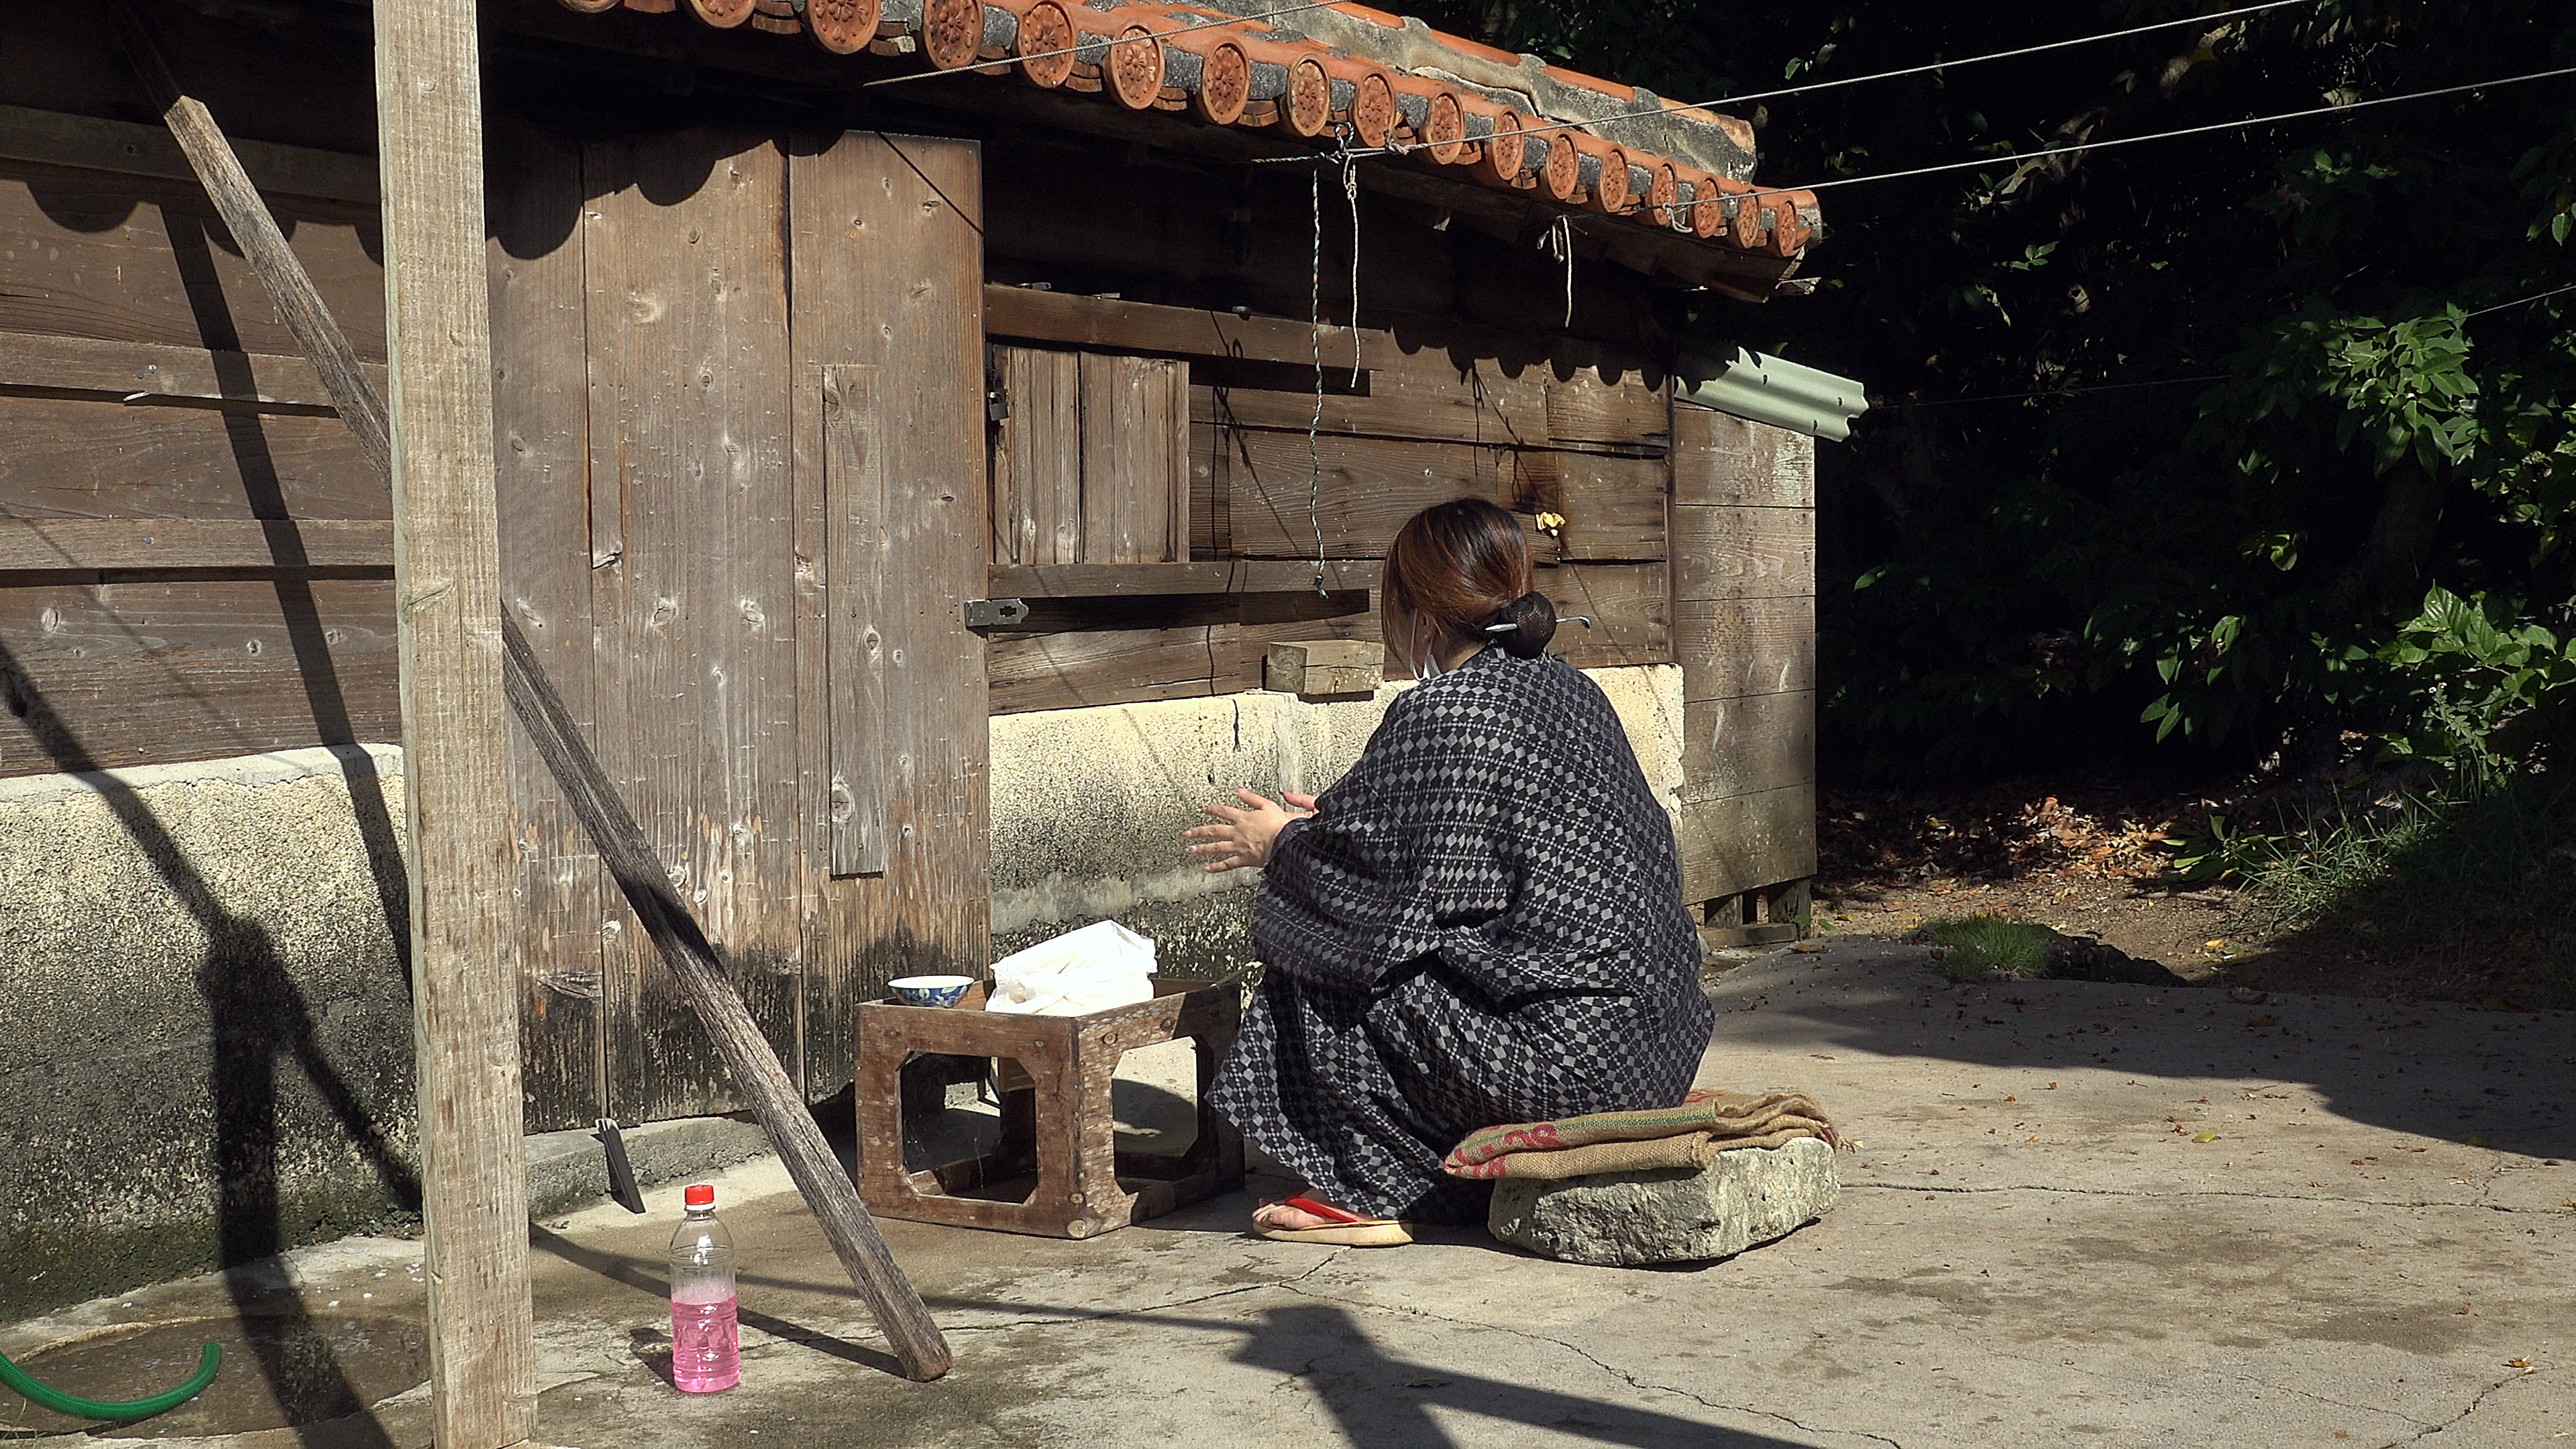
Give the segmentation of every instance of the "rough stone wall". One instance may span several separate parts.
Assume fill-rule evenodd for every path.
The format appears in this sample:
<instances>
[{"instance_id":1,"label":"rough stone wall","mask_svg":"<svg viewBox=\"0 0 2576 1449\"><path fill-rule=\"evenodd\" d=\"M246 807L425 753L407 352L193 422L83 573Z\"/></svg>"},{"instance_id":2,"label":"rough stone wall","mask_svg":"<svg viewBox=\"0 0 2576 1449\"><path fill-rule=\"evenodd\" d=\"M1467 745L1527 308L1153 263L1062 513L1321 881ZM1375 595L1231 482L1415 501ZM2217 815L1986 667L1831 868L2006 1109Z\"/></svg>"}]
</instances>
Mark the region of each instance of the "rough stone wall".
<instances>
[{"instance_id":1,"label":"rough stone wall","mask_svg":"<svg viewBox=\"0 0 2576 1449\"><path fill-rule=\"evenodd\" d=\"M154 1279L251 1258L408 1214L416 1202L411 1013L398 943L405 931L399 751L349 747L0 783L0 1069L0 1320Z\"/></svg>"},{"instance_id":2,"label":"rough stone wall","mask_svg":"<svg viewBox=\"0 0 2576 1449\"><path fill-rule=\"evenodd\" d=\"M992 859L994 948L999 955L1099 919L1112 918L1156 939L1161 970L1182 976L1231 974L1246 961L1253 873L1204 874L1178 837L1209 800L1231 801L1233 788L1319 790L1339 777L1357 757L1399 686L1389 685L1368 701L1309 703L1287 695L1263 693L1005 716L992 720ZM1589 671L1616 706L1645 772L1668 809L1678 808L1682 707L1680 671L1670 665Z\"/></svg>"}]
</instances>

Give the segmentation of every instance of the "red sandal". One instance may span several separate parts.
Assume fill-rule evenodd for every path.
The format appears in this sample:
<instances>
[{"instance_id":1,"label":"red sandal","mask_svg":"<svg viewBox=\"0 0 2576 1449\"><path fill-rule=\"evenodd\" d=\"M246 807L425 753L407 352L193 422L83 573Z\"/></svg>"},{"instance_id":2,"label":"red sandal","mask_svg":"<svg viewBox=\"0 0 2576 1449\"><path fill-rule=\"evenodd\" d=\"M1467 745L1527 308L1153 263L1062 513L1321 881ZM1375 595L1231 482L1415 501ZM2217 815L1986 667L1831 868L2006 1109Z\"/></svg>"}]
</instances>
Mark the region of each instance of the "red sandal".
<instances>
[{"instance_id":1,"label":"red sandal","mask_svg":"<svg viewBox=\"0 0 2576 1449\"><path fill-rule=\"evenodd\" d=\"M1297 1228L1272 1227L1259 1223L1257 1216L1252 1230L1256 1235L1271 1240L1362 1247L1385 1247L1409 1244L1412 1240L1408 1230L1399 1220L1364 1217L1299 1194L1269 1206L1283 1207L1327 1220L1328 1226Z\"/></svg>"}]
</instances>

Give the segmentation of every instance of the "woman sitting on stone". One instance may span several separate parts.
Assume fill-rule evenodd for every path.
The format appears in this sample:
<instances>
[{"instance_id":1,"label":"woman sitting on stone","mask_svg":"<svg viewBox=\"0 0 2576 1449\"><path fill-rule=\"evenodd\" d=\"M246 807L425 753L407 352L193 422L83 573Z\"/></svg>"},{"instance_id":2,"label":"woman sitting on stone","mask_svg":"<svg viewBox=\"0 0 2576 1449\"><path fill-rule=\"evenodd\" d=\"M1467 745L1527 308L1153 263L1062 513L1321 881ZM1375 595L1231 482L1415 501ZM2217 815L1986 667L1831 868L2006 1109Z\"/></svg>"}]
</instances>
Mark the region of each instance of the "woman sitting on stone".
<instances>
[{"instance_id":1,"label":"woman sitting on stone","mask_svg":"<svg viewBox=\"0 0 2576 1449\"><path fill-rule=\"evenodd\" d=\"M1406 1222L1461 1222L1481 1214L1490 1185L1444 1176L1441 1160L1467 1134L1495 1124L1671 1106L1682 1100L1709 1039L1714 1012L1699 986L1700 944L1679 895L1674 837L1607 698L1591 680L1545 650L1557 628L1553 605L1534 591L1527 538L1511 514L1483 500L1458 500L1419 513L1400 530L1385 561L1380 613L1390 656L1422 683L1397 697L1351 772L1319 797L1287 794L1285 807L1245 789L1242 808L1207 806L1218 822L1186 831L1210 872L1265 866L1251 933L1265 972L1235 1048L1220 1070L1210 1098L1250 1142L1306 1182L1305 1193L1257 1211L1254 1230L1269 1238L1371 1246L1407 1243Z\"/></svg>"}]
</instances>

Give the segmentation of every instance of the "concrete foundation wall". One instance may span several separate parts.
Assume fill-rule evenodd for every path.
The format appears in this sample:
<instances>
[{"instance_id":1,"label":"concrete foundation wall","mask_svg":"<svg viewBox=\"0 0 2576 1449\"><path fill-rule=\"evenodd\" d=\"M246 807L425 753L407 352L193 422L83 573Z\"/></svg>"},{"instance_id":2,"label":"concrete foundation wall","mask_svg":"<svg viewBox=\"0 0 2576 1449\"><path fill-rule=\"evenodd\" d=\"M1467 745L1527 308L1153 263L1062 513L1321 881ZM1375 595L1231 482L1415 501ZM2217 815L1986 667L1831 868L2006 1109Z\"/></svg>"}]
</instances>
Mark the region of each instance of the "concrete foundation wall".
<instances>
[{"instance_id":1,"label":"concrete foundation wall","mask_svg":"<svg viewBox=\"0 0 2576 1449\"><path fill-rule=\"evenodd\" d=\"M0 1318L405 1217L415 1205L411 1008L399 948L405 927L399 750L353 746L101 773L0 780L0 1202Z\"/></svg>"},{"instance_id":2,"label":"concrete foundation wall","mask_svg":"<svg viewBox=\"0 0 2576 1449\"><path fill-rule=\"evenodd\" d=\"M1256 873L1240 871L1209 877L1186 852L1178 832L1203 820L1199 807L1212 800L1232 802L1232 789L1317 791L1339 778L1355 760L1399 687L1389 685L1370 700L1317 703L1265 693L1005 716L991 722L993 928L997 955L1099 919L1112 918L1156 939L1162 971L1174 975L1222 975L1241 968L1249 949L1246 930ZM1617 709L1643 768L1668 810L1676 809L1681 780L1681 671L1669 665L1591 670Z\"/></svg>"},{"instance_id":3,"label":"concrete foundation wall","mask_svg":"<svg viewBox=\"0 0 2576 1449\"><path fill-rule=\"evenodd\" d=\"M411 1011L399 948L405 923L400 751L372 745L0 783L0 1320L409 1217L416 1207ZM1168 974L1223 974L1243 965L1253 874L1204 875L1177 836L1233 788L1320 790L1349 768L1393 696L1392 687L1367 700L1315 704L1269 693L995 718L992 722L993 910L998 952L1107 917L1156 937ZM1680 787L1680 672L1656 667L1596 671L1668 807Z\"/></svg>"}]
</instances>

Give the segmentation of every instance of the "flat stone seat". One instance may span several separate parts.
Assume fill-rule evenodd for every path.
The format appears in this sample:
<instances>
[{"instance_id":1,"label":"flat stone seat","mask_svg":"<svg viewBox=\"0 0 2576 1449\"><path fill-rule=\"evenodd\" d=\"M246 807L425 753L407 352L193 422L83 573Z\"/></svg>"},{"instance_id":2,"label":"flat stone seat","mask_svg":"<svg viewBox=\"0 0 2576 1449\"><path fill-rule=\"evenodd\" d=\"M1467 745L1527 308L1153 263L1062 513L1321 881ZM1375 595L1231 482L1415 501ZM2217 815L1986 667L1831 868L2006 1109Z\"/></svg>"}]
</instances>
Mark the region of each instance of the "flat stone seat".
<instances>
[{"instance_id":1,"label":"flat stone seat","mask_svg":"<svg viewBox=\"0 0 2576 1449\"><path fill-rule=\"evenodd\" d=\"M1498 1179L1487 1224L1495 1238L1558 1260L1604 1266L1628 1266L1718 1259L1783 1237L1834 1208L1841 1192L1835 1150L1821 1140L1801 1139L1779 1148L1724 1151L1703 1169L1669 1168L1596 1174L1558 1180Z\"/></svg>"}]
</instances>

